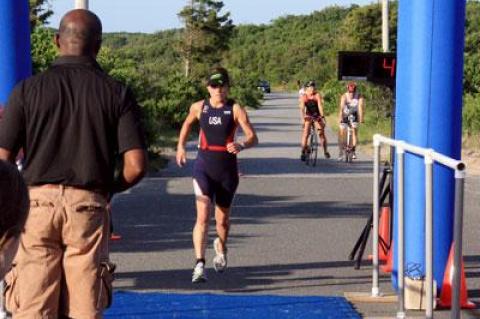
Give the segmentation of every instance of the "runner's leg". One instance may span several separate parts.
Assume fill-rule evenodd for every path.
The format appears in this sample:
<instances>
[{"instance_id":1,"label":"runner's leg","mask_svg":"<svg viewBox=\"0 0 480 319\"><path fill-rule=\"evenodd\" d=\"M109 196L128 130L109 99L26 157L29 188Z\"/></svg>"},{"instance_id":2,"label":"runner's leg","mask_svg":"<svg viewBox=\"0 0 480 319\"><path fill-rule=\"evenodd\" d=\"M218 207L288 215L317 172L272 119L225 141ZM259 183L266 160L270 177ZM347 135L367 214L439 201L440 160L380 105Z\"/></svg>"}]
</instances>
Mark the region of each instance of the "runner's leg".
<instances>
[{"instance_id":1,"label":"runner's leg","mask_svg":"<svg viewBox=\"0 0 480 319\"><path fill-rule=\"evenodd\" d=\"M205 254L206 246L208 238L208 233L209 219L211 203L210 199L206 196L202 195L196 195L196 208L197 212L196 221L193 231L193 242L195 255L196 259L205 259Z\"/></svg>"},{"instance_id":2,"label":"runner's leg","mask_svg":"<svg viewBox=\"0 0 480 319\"><path fill-rule=\"evenodd\" d=\"M226 245L227 243L230 226L230 219L229 221L230 213L230 208L221 207L217 205L215 208L215 212L216 228L217 234L220 240L221 247L221 251L224 252L226 251Z\"/></svg>"}]
</instances>

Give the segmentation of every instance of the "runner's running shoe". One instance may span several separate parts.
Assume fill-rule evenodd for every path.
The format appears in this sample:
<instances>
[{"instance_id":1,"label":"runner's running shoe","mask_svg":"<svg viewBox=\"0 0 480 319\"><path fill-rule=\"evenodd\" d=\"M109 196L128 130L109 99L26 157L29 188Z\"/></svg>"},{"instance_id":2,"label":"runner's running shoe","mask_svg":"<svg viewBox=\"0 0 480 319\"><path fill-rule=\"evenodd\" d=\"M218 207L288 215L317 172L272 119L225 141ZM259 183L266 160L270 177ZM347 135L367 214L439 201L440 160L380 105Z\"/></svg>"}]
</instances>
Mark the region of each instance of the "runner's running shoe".
<instances>
[{"instance_id":1,"label":"runner's running shoe","mask_svg":"<svg viewBox=\"0 0 480 319\"><path fill-rule=\"evenodd\" d=\"M204 263L202 262L198 262L194 268L192 276L192 283L199 283L206 282L207 280L206 272Z\"/></svg>"},{"instance_id":2,"label":"runner's running shoe","mask_svg":"<svg viewBox=\"0 0 480 319\"><path fill-rule=\"evenodd\" d=\"M323 153L325 154L324 155L326 159L329 159L331 156L329 152L327 151Z\"/></svg>"},{"instance_id":3,"label":"runner's running shoe","mask_svg":"<svg viewBox=\"0 0 480 319\"><path fill-rule=\"evenodd\" d=\"M213 245L216 254L214 258L213 259L213 266L216 272L222 273L226 270L227 266L227 253L226 249L223 253L221 250L221 247L220 238L217 237L214 241Z\"/></svg>"}]
</instances>

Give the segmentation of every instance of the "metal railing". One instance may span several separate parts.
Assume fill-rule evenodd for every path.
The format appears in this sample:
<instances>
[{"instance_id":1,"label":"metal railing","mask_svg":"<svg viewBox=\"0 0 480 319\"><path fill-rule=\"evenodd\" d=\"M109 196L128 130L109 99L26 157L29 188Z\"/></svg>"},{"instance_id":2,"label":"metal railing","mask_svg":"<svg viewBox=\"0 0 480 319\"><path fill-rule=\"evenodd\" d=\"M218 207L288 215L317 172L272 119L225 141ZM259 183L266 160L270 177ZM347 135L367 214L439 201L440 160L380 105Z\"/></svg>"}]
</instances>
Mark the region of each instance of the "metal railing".
<instances>
[{"instance_id":1,"label":"metal railing","mask_svg":"<svg viewBox=\"0 0 480 319\"><path fill-rule=\"evenodd\" d=\"M379 268L378 240L379 222L379 168L381 144L385 144L395 148L397 157L397 192L398 236L396 246L398 250L398 305L397 318L405 318L404 295L404 152L423 156L425 160L425 264L426 270L425 278L426 284L426 319L433 319L433 286L433 189L432 185L433 179L433 165L435 161L455 171L455 196L454 219L454 260L453 273L451 318L460 319L460 291L462 248L463 207L465 172L466 167L464 163L436 152L431 149L426 149L376 134L373 136L374 154L373 200L373 254L372 297L380 296L378 280Z\"/></svg>"}]
</instances>

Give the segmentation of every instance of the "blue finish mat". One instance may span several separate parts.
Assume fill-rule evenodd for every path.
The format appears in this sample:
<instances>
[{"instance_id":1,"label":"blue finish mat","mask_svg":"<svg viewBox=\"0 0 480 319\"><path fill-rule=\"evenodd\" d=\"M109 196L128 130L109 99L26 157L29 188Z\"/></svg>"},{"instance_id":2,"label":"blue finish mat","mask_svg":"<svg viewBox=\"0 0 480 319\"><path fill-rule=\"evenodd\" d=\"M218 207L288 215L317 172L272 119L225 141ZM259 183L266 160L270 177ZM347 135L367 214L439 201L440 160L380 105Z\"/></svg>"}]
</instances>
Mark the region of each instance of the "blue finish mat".
<instances>
[{"instance_id":1,"label":"blue finish mat","mask_svg":"<svg viewBox=\"0 0 480 319\"><path fill-rule=\"evenodd\" d=\"M105 314L105 318L125 319L144 318L238 318L246 319L253 318L269 319L298 318L307 319L311 318L354 319L361 319L361 317L345 299L340 297L315 297L256 295L234 295L147 293L121 292L115 292L112 306Z\"/></svg>"}]
</instances>

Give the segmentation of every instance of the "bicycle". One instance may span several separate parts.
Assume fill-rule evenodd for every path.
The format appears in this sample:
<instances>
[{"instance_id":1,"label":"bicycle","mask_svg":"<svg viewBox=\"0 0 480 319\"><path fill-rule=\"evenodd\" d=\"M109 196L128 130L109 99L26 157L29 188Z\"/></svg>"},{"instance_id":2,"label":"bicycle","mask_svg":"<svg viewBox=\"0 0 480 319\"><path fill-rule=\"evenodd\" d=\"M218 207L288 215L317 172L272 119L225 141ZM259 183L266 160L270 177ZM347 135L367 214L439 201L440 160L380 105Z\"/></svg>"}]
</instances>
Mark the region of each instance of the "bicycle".
<instances>
[{"instance_id":1,"label":"bicycle","mask_svg":"<svg viewBox=\"0 0 480 319\"><path fill-rule=\"evenodd\" d=\"M318 155L318 138L317 131L315 127L315 123L318 119L316 117L306 116L305 119L310 122L310 127L309 136L307 142L306 155L305 162L307 166L311 164L312 166L316 166Z\"/></svg>"},{"instance_id":2,"label":"bicycle","mask_svg":"<svg viewBox=\"0 0 480 319\"><path fill-rule=\"evenodd\" d=\"M343 150L344 158L345 162L350 163L352 162L354 153L353 138L354 130L353 125L355 118L354 114L350 114L349 116L348 114L348 121L347 132L346 137L343 144Z\"/></svg>"}]
</instances>

